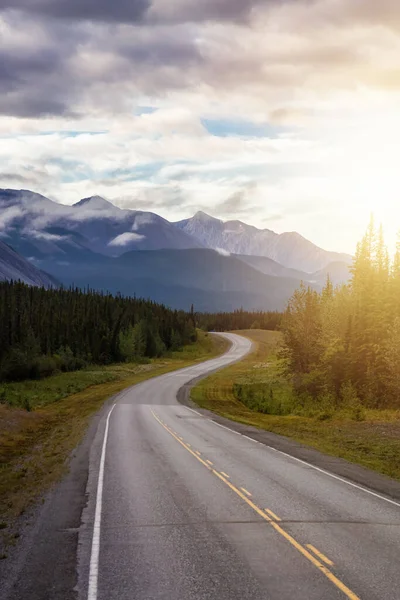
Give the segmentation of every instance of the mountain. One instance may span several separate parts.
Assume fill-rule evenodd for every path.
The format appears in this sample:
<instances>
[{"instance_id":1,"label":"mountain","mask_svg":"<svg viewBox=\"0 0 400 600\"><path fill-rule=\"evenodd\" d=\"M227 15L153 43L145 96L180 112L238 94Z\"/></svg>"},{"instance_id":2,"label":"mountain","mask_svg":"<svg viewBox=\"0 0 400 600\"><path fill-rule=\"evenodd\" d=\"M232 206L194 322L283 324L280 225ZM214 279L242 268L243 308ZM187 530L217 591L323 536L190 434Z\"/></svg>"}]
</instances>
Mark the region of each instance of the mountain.
<instances>
[{"instance_id":1,"label":"mountain","mask_svg":"<svg viewBox=\"0 0 400 600\"><path fill-rule=\"evenodd\" d=\"M312 279L312 275L303 271L288 268L273 260L267 257L260 256L238 255L232 255L251 266L257 270L267 275L278 277L287 277L297 279L300 281L308 281Z\"/></svg>"},{"instance_id":2,"label":"mountain","mask_svg":"<svg viewBox=\"0 0 400 600\"><path fill-rule=\"evenodd\" d=\"M71 256L86 250L110 256L118 256L130 250L154 250L166 248L187 249L201 246L199 242L158 215L149 212L121 209L97 196L84 199L72 206L63 205L27 190L0 190L0 227L2 226L2 239L14 247L19 253L36 261L39 266L49 256L60 262L68 262Z\"/></svg>"},{"instance_id":3,"label":"mountain","mask_svg":"<svg viewBox=\"0 0 400 600\"><path fill-rule=\"evenodd\" d=\"M233 256L225 256L215 251L207 249L191 249L184 251L167 249L160 251L132 251L115 258L96 255L90 255L89 260L82 259L61 268L55 264L48 266L51 273L59 278L67 285L73 284L82 287L89 285L95 289L149 298L177 309L189 309L192 302L198 311L214 311L219 310L230 311L242 307L249 310L269 310L282 309L287 301L299 284L298 280L291 278L281 278L265 275Z\"/></svg>"},{"instance_id":4,"label":"mountain","mask_svg":"<svg viewBox=\"0 0 400 600\"><path fill-rule=\"evenodd\" d=\"M350 270L350 264L343 262L336 262L330 263L323 269L311 274L305 272L287 268L269 258L264 257L241 255L234 255L240 260L265 274L280 277L287 277L296 279L305 283L309 283L314 284L318 287L322 287L325 285L328 275L335 286L348 283L351 275Z\"/></svg>"},{"instance_id":5,"label":"mountain","mask_svg":"<svg viewBox=\"0 0 400 600\"><path fill-rule=\"evenodd\" d=\"M318 271L310 276L310 281L314 283L325 284L328 274L334 285L339 285L343 283L347 283L351 279L350 265L344 262L337 261L339 262L330 263L327 267Z\"/></svg>"},{"instance_id":6,"label":"mountain","mask_svg":"<svg viewBox=\"0 0 400 600\"><path fill-rule=\"evenodd\" d=\"M48 288L56 285L56 281L51 277L38 269L18 254L9 246L1 241L0 242L0 281L8 280L21 281L27 284L37 286Z\"/></svg>"},{"instance_id":7,"label":"mountain","mask_svg":"<svg viewBox=\"0 0 400 600\"><path fill-rule=\"evenodd\" d=\"M318 247L295 232L279 234L267 229L259 229L239 221L230 221L224 222L199 211L192 218L180 221L175 223L176 227L195 238L205 247L224 250L233 254L248 255L267 257L279 263L285 267L311 273L324 268L330 263L338 261L348 263L352 260L349 255L326 251Z\"/></svg>"}]
</instances>

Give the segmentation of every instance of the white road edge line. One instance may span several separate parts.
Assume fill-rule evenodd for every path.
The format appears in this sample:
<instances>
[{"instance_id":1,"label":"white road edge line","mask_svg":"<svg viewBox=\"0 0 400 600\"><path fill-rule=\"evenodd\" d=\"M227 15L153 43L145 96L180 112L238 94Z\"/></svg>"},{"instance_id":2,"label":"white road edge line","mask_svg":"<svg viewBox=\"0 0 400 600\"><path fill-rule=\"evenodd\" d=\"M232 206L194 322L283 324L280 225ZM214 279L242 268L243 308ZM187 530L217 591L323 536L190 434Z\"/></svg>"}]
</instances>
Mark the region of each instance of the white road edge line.
<instances>
[{"instance_id":1,"label":"white road edge line","mask_svg":"<svg viewBox=\"0 0 400 600\"><path fill-rule=\"evenodd\" d=\"M102 510L102 502L104 475L104 469L110 417L116 405L115 403L109 412L106 420L106 424L103 441L100 463L97 489L95 513L91 551L89 577L88 590L88 600L97 600L98 579L99 565L100 538Z\"/></svg>"},{"instance_id":2,"label":"white road edge line","mask_svg":"<svg viewBox=\"0 0 400 600\"><path fill-rule=\"evenodd\" d=\"M211 422L216 425L229 431L238 435L243 435L231 429L211 419L207 419Z\"/></svg>"},{"instance_id":3,"label":"white road edge line","mask_svg":"<svg viewBox=\"0 0 400 600\"><path fill-rule=\"evenodd\" d=\"M210 422L231 432L242 436L269 449L279 453L286 457L303 464L332 478L342 482L350 486L360 490L377 498L385 501L395 506L400 507L400 503L375 492L332 473L287 453L265 444L238 432L218 423L210 418Z\"/></svg>"},{"instance_id":4,"label":"white road edge line","mask_svg":"<svg viewBox=\"0 0 400 600\"><path fill-rule=\"evenodd\" d=\"M243 435L241 436L253 442L258 444L259 442L256 440L244 434L240 434Z\"/></svg>"},{"instance_id":5,"label":"white road edge line","mask_svg":"<svg viewBox=\"0 0 400 600\"><path fill-rule=\"evenodd\" d=\"M202 414L197 411L186 406L185 408L190 411L198 415L199 416L203 416Z\"/></svg>"}]
</instances>

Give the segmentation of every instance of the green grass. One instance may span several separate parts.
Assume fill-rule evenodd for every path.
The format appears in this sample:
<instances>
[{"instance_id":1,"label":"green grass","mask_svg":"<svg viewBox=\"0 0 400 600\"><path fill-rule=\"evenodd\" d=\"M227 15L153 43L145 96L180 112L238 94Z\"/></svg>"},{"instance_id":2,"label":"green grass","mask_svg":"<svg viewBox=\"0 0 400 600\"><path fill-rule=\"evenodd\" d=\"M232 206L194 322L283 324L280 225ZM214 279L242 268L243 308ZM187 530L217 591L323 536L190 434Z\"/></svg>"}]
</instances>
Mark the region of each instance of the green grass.
<instances>
[{"instance_id":1,"label":"green grass","mask_svg":"<svg viewBox=\"0 0 400 600\"><path fill-rule=\"evenodd\" d=\"M0 513L4 523L23 513L32 502L62 476L66 468L67 458L83 437L91 417L109 397L130 386L145 380L216 356L224 352L229 344L222 339L201 332L197 343L186 347L182 351L172 353L167 357L151 361L147 364L121 364L56 375L40 381L24 381L3 386L8 402L0 404ZM28 401L30 410L23 409Z\"/></svg>"},{"instance_id":2,"label":"green grass","mask_svg":"<svg viewBox=\"0 0 400 600\"><path fill-rule=\"evenodd\" d=\"M323 406L318 410L308 411L297 404L290 384L282 373L276 353L282 337L278 332L250 330L238 333L250 338L255 342L255 351L240 362L219 372L200 382L192 391L191 398L200 406L228 418L282 435L313 447L328 454L349 460L400 480L400 411L364 410L363 421L357 421L351 411L329 414L329 419Z\"/></svg>"}]
</instances>

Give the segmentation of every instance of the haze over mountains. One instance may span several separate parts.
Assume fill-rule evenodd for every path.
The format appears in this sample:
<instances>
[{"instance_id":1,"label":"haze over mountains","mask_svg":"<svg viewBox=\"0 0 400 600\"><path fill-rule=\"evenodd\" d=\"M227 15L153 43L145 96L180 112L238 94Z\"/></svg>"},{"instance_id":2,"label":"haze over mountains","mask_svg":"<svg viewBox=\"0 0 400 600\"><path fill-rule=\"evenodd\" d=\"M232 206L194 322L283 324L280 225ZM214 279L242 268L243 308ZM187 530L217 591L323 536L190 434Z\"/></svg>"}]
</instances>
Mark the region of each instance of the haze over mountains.
<instances>
[{"instance_id":1,"label":"haze over mountains","mask_svg":"<svg viewBox=\"0 0 400 600\"><path fill-rule=\"evenodd\" d=\"M73 284L128 294L149 297L177 308L188 308L193 301L198 310L231 310L242 306L248 309L281 309L301 280L319 287L331 270L335 284L347 279L350 256L322 250L297 233L277 234L268 230L260 230L239 221L223 222L201 212L190 218L174 224L151 212L124 210L97 196L84 199L71 206L61 205L33 192L25 190L0 190L0 238L29 261L28 265L45 271L65 284Z\"/></svg>"}]
</instances>

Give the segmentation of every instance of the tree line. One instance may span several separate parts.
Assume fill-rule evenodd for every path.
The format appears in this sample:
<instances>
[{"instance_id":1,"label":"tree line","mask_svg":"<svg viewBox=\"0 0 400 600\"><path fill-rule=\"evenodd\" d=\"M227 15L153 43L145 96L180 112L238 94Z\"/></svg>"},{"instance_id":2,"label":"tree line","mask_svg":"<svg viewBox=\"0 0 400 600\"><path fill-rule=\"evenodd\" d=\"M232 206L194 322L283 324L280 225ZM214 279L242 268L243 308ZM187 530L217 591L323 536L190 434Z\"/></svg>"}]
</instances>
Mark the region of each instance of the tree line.
<instances>
[{"instance_id":1,"label":"tree line","mask_svg":"<svg viewBox=\"0 0 400 600\"><path fill-rule=\"evenodd\" d=\"M198 326L207 331L226 331L252 329L256 329L275 330L279 328L283 314L275 311L263 311L251 312L240 309L230 313L225 312L217 313L205 313L196 315L196 319Z\"/></svg>"},{"instance_id":2,"label":"tree line","mask_svg":"<svg viewBox=\"0 0 400 600\"><path fill-rule=\"evenodd\" d=\"M0 380L15 380L29 378L41 378L57 371L67 371L79 369L90 363L103 364L156 357L196 340L196 332L193 314L172 310L148 300L130 298L75 288L65 289L47 289L29 286L19 282L0 282Z\"/></svg>"},{"instance_id":3,"label":"tree line","mask_svg":"<svg viewBox=\"0 0 400 600\"><path fill-rule=\"evenodd\" d=\"M310 402L336 409L342 406L385 408L383 407L400 407L400 236L394 256L390 258L384 239L382 228L376 229L372 218L367 232L358 246L351 270L352 277L349 284L334 288L329 278L321 294L303 285L294 293L283 316L282 327L285 342L282 354L286 361L300 404Z\"/></svg>"}]
</instances>

